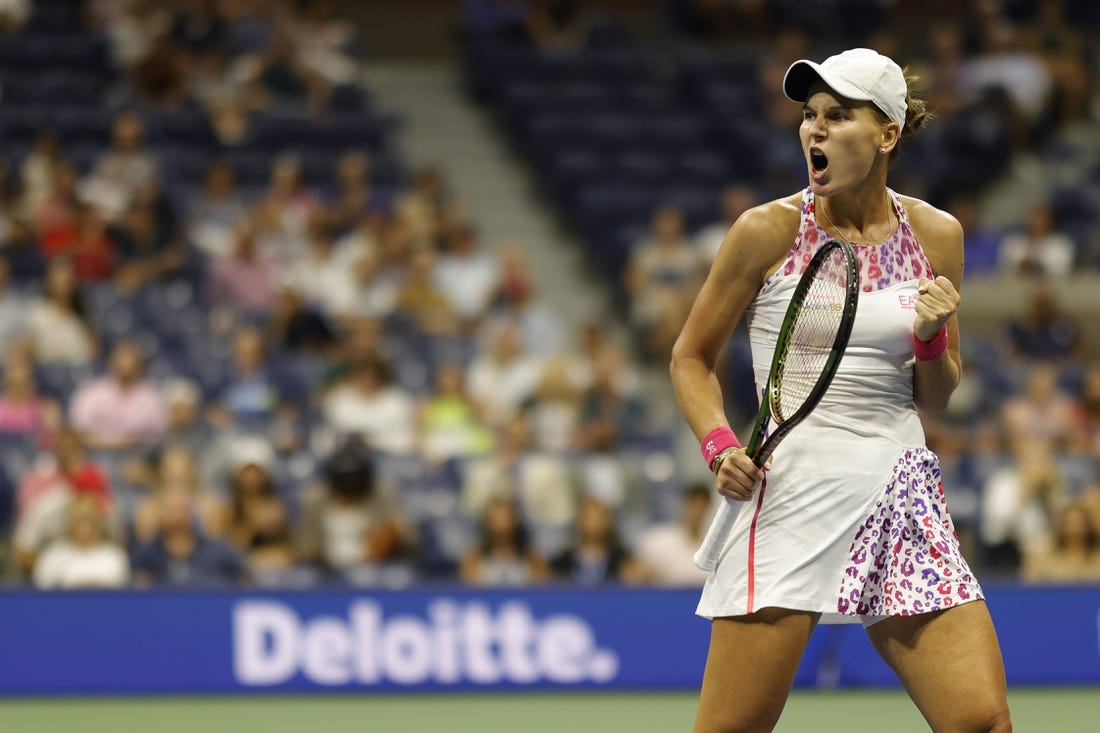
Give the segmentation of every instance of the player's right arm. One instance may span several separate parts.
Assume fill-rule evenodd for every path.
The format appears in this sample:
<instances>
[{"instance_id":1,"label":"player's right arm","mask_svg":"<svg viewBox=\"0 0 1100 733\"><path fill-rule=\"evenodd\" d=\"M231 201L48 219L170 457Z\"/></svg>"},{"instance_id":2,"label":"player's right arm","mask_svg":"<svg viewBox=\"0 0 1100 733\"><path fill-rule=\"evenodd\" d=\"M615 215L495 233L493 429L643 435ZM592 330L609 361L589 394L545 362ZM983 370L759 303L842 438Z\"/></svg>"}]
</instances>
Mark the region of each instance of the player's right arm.
<instances>
[{"instance_id":1,"label":"player's right arm","mask_svg":"<svg viewBox=\"0 0 1100 733\"><path fill-rule=\"evenodd\" d=\"M708 276L698 295L672 353L670 374L680 409L697 439L701 440L714 428L729 425L724 412L721 389L715 371L715 364L732 331L767 277L784 259L796 236L800 214L800 197L793 197L762 205L745 212L729 230ZM719 491L728 497L740 500L748 499L761 473L743 451L737 451L723 462L718 484Z\"/></svg>"}]
</instances>

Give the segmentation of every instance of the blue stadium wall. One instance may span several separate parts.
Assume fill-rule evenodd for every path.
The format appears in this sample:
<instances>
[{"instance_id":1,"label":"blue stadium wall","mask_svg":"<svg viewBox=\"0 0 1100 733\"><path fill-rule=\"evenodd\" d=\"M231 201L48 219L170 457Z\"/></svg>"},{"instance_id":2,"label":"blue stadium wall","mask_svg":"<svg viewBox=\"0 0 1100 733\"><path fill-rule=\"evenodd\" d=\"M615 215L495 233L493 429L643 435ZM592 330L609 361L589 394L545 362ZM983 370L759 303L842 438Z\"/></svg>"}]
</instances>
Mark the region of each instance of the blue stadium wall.
<instances>
[{"instance_id":1,"label":"blue stadium wall","mask_svg":"<svg viewBox=\"0 0 1100 733\"><path fill-rule=\"evenodd\" d=\"M87 694L279 693L585 689L697 689L705 658L709 624L693 615L696 591L613 589L594 591L547 589L502 592L444 588L394 592L152 592L0 593L0 696ZM993 588L987 589L1011 685L1100 685L1100 588ZM857 625L819 627L796 679L800 687L893 687L894 680Z\"/></svg>"}]
</instances>

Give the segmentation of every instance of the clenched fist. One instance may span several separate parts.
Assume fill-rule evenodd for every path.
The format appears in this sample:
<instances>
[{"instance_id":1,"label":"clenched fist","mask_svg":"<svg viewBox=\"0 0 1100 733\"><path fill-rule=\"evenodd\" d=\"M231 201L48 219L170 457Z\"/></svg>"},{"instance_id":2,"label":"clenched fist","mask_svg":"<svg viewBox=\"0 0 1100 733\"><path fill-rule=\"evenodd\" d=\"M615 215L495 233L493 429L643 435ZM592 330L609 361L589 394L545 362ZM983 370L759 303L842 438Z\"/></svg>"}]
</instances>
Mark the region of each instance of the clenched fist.
<instances>
[{"instance_id":1,"label":"clenched fist","mask_svg":"<svg viewBox=\"0 0 1100 733\"><path fill-rule=\"evenodd\" d=\"M961 297L953 284L947 277L939 276L935 280L921 279L918 288L918 298L915 304L916 317L913 328L915 336L922 341L931 341L945 325L951 316L955 314L961 301Z\"/></svg>"}]
</instances>

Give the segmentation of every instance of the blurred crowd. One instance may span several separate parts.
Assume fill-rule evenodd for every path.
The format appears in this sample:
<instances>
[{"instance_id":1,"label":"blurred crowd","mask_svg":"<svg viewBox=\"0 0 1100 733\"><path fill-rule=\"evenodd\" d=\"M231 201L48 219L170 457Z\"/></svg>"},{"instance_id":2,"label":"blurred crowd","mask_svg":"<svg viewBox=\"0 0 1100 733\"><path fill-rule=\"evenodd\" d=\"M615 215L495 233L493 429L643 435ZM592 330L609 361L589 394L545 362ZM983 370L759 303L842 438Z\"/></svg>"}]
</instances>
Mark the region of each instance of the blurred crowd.
<instances>
[{"instance_id":1,"label":"blurred crowd","mask_svg":"<svg viewBox=\"0 0 1100 733\"><path fill-rule=\"evenodd\" d=\"M374 162L395 154L385 134L356 145L355 135L303 144L339 127L366 131L376 117L361 82L361 39L322 2L137 2L42 3L0 42L19 47L41 41L98 59L105 96L79 108L28 91L16 120L39 114L41 129L16 129L5 150L0 228L0 352L4 353L0 414L0 524L7 580L47 587L253 584L303 586L327 583L398 586L425 579L491 584L550 582L700 582L689 559L707 516L709 492L676 486L664 435L651 425L634 358L597 324L574 327L543 302L520 248L489 252L450 184L434 169L378 175ZM52 120L91 118L107 109L106 135L79 148ZM278 123L294 134L264 137Z\"/></svg>"},{"instance_id":2,"label":"blurred crowd","mask_svg":"<svg viewBox=\"0 0 1100 733\"><path fill-rule=\"evenodd\" d=\"M715 217L688 217L672 203L656 208L616 274L638 342L621 344L603 324L569 324L547 302L521 248L492 248L463 208L461 184L430 168L407 172L391 142L391 126L364 86L365 43L324 0L8 2L0 15L0 85L7 104L0 171L0 545L6 582L47 588L246 584L303 587L327 583L397 587L420 581L457 580L480 585L642 583L701 584L691 559L712 510L710 487L683 482L671 431L642 387L645 360L666 351L730 221L765 196L776 180L732 180L709 191ZM1055 287L1038 288L1028 314L981 342L950 411L928 424L930 439L944 458L945 483L975 499L958 511L960 528L972 533L975 564L1038 580L1096 579L1100 520L1100 369L1087 359L1079 324L1060 310ZM975 256L987 269L1036 273L1040 284L1089 264L1078 231L1062 231L1056 207L1034 213L1021 233L970 228ZM474 32L501 33L539 54L582 53L590 31L580 2L467 2L466 22ZM1031 119L1071 119L1088 113L1057 73ZM681 3L681 33L698 36L697 14L721 4ZM730 383L744 384L744 360L730 344ZM751 399L730 388L732 415L752 414ZM769 37L788 38L789 29L761 15ZM1028 151L1044 122L1012 144ZM961 218L977 190L957 191ZM29 83L25 58L40 59Z\"/></svg>"}]
</instances>

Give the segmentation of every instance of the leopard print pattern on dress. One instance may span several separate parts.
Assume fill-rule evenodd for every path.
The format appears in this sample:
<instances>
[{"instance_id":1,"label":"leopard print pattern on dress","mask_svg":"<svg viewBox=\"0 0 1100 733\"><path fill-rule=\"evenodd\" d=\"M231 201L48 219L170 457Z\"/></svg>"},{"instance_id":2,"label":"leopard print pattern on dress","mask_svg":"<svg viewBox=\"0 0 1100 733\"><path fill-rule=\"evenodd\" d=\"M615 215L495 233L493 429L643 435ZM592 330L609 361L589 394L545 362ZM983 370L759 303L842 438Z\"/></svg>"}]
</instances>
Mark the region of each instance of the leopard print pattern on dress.
<instances>
[{"instance_id":1,"label":"leopard print pattern on dress","mask_svg":"<svg viewBox=\"0 0 1100 733\"><path fill-rule=\"evenodd\" d=\"M934 279L933 271L909 223L904 207L894 191L888 191L900 224L891 237L877 246L854 246L860 268L861 291L870 292L883 289L897 283L923 278ZM777 274L785 276L799 276L805 270L817 249L831 238L825 230L817 224L815 214L815 198L808 187L803 194L801 208L802 221L796 243Z\"/></svg>"},{"instance_id":2,"label":"leopard print pattern on dress","mask_svg":"<svg viewBox=\"0 0 1100 733\"><path fill-rule=\"evenodd\" d=\"M908 449L895 466L883 496L857 532L849 551L849 563L842 578L837 611L847 615L912 615L943 609L982 598L982 592L958 547L957 537L945 501L937 456L927 449Z\"/></svg>"}]
</instances>

